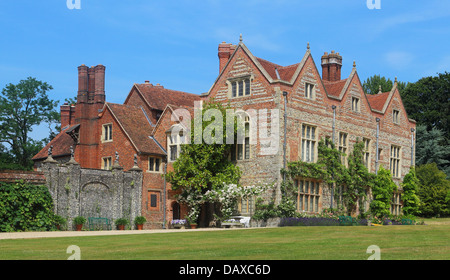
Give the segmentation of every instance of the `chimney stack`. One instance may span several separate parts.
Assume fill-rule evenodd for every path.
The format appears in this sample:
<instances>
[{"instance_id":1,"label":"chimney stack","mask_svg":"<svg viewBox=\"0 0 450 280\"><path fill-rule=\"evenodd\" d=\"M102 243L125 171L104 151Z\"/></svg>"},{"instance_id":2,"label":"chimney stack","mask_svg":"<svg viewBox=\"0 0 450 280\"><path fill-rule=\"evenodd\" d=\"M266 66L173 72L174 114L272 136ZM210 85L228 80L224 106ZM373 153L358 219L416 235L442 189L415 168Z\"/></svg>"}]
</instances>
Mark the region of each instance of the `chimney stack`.
<instances>
[{"instance_id":1,"label":"chimney stack","mask_svg":"<svg viewBox=\"0 0 450 280\"><path fill-rule=\"evenodd\" d=\"M236 49L236 45L232 45L231 43L222 42L218 47L219 67L219 72L220 74L227 63L229 59L235 50Z\"/></svg>"},{"instance_id":2,"label":"chimney stack","mask_svg":"<svg viewBox=\"0 0 450 280\"><path fill-rule=\"evenodd\" d=\"M329 55L326 51L324 54L321 59L322 69L322 80L332 82L341 80L341 78L342 56L341 56L333 50Z\"/></svg>"}]
</instances>

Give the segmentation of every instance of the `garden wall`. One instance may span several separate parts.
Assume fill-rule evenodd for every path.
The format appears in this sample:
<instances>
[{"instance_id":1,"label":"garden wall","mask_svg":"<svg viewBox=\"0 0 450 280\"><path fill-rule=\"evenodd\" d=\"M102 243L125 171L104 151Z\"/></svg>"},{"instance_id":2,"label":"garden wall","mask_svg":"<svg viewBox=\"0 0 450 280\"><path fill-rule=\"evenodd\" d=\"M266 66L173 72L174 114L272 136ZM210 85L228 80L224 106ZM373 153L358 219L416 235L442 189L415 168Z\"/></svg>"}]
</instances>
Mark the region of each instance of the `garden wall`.
<instances>
[{"instance_id":1,"label":"garden wall","mask_svg":"<svg viewBox=\"0 0 450 280\"><path fill-rule=\"evenodd\" d=\"M127 218L131 225L135 217L141 215L142 183L142 170L136 167L125 172L118 164L113 165L111 170L86 169L81 168L79 164L72 160L65 164L60 164L55 161L44 161L40 168L45 176L47 186L53 199L55 214L59 215L67 219L69 231L72 227L72 221L76 216L91 217L105 217L110 219Z\"/></svg>"}]
</instances>

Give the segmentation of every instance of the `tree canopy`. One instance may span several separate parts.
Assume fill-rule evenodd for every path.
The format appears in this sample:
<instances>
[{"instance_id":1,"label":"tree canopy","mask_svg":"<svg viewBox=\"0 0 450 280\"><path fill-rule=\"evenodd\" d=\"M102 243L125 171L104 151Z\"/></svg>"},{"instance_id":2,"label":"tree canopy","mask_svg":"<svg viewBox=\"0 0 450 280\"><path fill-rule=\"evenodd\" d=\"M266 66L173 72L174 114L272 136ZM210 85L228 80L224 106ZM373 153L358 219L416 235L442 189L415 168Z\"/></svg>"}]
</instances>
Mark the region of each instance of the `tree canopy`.
<instances>
[{"instance_id":1,"label":"tree canopy","mask_svg":"<svg viewBox=\"0 0 450 280\"><path fill-rule=\"evenodd\" d=\"M42 147L42 142L29 138L29 133L32 131L33 127L42 123L51 123L59 120L59 114L55 109L59 101L52 101L46 93L54 88L46 82L39 81L34 78L30 77L25 80L21 80L17 85L10 83L2 90L0 97L0 141L3 145L3 152L11 153L10 161L11 159L13 164L17 164L24 168L31 168L33 163L31 159Z\"/></svg>"}]
</instances>

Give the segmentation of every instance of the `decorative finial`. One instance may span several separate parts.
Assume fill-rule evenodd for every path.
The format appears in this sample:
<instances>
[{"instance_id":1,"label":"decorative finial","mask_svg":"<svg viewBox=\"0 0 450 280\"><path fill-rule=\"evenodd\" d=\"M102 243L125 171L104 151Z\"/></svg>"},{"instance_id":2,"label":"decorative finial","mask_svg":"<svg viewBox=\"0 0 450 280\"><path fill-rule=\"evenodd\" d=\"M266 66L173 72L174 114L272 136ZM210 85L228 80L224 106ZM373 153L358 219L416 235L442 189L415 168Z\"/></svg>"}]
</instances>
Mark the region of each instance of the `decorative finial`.
<instances>
[{"instance_id":1,"label":"decorative finial","mask_svg":"<svg viewBox=\"0 0 450 280\"><path fill-rule=\"evenodd\" d=\"M119 154L116 150L115 155L115 161L118 162L119 160Z\"/></svg>"},{"instance_id":2,"label":"decorative finial","mask_svg":"<svg viewBox=\"0 0 450 280\"><path fill-rule=\"evenodd\" d=\"M399 82L398 81L396 76L395 79L395 83Z\"/></svg>"},{"instance_id":3,"label":"decorative finial","mask_svg":"<svg viewBox=\"0 0 450 280\"><path fill-rule=\"evenodd\" d=\"M308 51L310 48L310 44L311 43L307 42L307 47Z\"/></svg>"},{"instance_id":4,"label":"decorative finial","mask_svg":"<svg viewBox=\"0 0 450 280\"><path fill-rule=\"evenodd\" d=\"M353 61L353 68L356 68L356 61Z\"/></svg>"},{"instance_id":5,"label":"decorative finial","mask_svg":"<svg viewBox=\"0 0 450 280\"><path fill-rule=\"evenodd\" d=\"M70 146L70 150L71 158L75 157L74 156L74 151L73 146Z\"/></svg>"},{"instance_id":6,"label":"decorative finial","mask_svg":"<svg viewBox=\"0 0 450 280\"><path fill-rule=\"evenodd\" d=\"M242 34L241 32L240 37L239 41L240 40L241 43L243 41Z\"/></svg>"},{"instance_id":7,"label":"decorative finial","mask_svg":"<svg viewBox=\"0 0 450 280\"><path fill-rule=\"evenodd\" d=\"M137 166L138 162L137 158L137 154L134 154L134 165Z\"/></svg>"},{"instance_id":8,"label":"decorative finial","mask_svg":"<svg viewBox=\"0 0 450 280\"><path fill-rule=\"evenodd\" d=\"M48 156L52 156L52 151L53 147L52 144L48 150Z\"/></svg>"},{"instance_id":9,"label":"decorative finial","mask_svg":"<svg viewBox=\"0 0 450 280\"><path fill-rule=\"evenodd\" d=\"M379 92L377 93L382 93L382 88L380 84L379 86Z\"/></svg>"}]
</instances>

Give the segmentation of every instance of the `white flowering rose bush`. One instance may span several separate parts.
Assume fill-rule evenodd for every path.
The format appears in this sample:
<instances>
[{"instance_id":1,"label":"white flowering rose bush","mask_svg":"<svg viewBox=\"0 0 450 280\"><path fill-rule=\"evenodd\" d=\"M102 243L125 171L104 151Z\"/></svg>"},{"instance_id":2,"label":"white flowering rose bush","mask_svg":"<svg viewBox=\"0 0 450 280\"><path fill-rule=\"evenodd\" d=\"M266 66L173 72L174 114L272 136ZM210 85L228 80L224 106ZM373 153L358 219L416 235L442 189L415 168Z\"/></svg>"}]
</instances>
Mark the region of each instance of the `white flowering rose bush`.
<instances>
[{"instance_id":1,"label":"white flowering rose bush","mask_svg":"<svg viewBox=\"0 0 450 280\"><path fill-rule=\"evenodd\" d=\"M207 202L211 202L220 203L222 217L219 219L223 220L228 219L233 213L239 198L246 198L254 196L258 196L265 192L271 185L263 185L241 186L234 184L223 184L223 188L212 190L208 190L203 194L195 188L191 188L189 193L185 192L178 197L179 202L187 204L190 209L188 216L188 220L192 223L197 220L202 205Z\"/></svg>"}]
</instances>

